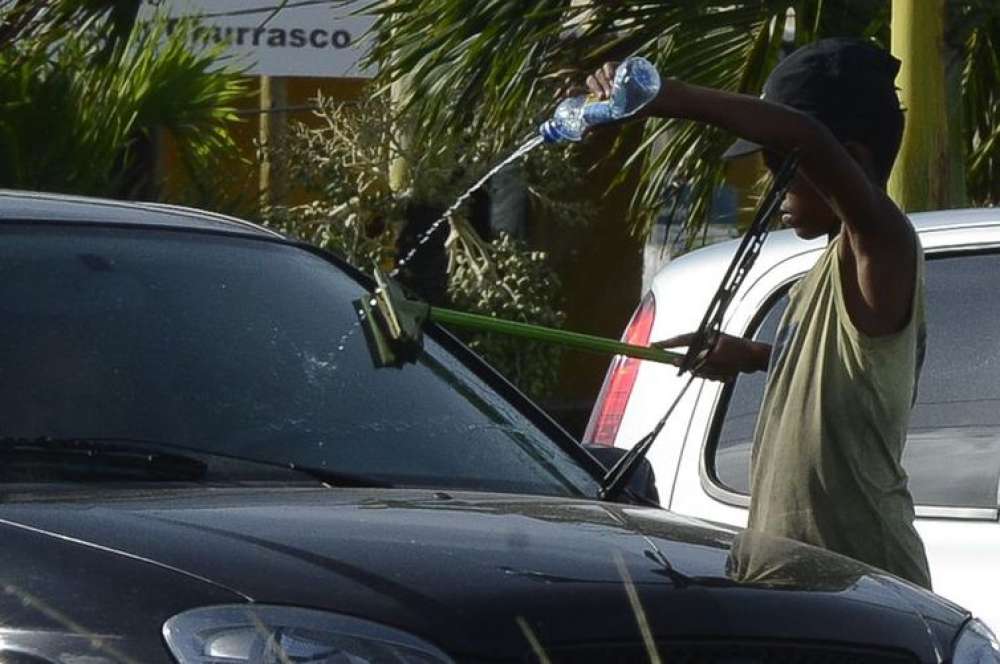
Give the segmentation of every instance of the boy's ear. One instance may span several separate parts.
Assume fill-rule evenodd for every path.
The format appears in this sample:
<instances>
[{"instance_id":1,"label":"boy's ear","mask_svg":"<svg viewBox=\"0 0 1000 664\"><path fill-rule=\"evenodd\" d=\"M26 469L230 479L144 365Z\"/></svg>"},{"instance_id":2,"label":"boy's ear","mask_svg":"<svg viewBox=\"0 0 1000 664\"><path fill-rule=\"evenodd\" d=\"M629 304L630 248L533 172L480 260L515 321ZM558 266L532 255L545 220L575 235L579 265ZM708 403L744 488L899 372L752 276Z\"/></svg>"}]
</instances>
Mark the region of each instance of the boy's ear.
<instances>
[{"instance_id":1,"label":"boy's ear","mask_svg":"<svg viewBox=\"0 0 1000 664\"><path fill-rule=\"evenodd\" d=\"M853 141L846 141L843 144L848 153L860 164L868 176L874 181L878 181L877 169L872 151L864 144Z\"/></svg>"}]
</instances>

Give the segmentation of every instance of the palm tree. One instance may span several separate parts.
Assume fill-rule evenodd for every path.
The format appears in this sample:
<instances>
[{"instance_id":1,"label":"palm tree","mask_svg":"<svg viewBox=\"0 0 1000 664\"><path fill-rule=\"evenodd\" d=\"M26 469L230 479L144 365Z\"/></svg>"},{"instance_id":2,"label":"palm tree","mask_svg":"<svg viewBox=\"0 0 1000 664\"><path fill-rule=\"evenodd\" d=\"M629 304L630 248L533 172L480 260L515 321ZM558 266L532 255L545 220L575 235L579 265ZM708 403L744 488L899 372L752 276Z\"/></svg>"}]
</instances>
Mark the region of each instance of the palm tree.
<instances>
[{"instance_id":1,"label":"palm tree","mask_svg":"<svg viewBox=\"0 0 1000 664\"><path fill-rule=\"evenodd\" d=\"M971 202L982 205L1000 205L1000 8L994 0L977 0L973 2L957 3L952 4L952 18L955 26L951 40L962 48L963 59L961 65L961 119L963 130L961 138L967 171L967 188Z\"/></svg>"},{"instance_id":2,"label":"palm tree","mask_svg":"<svg viewBox=\"0 0 1000 664\"><path fill-rule=\"evenodd\" d=\"M0 186L130 198L160 196L160 183L153 179L154 145L165 136L176 145L179 161L195 179L209 171L218 155L236 149L228 126L236 120L235 105L247 92L246 84L233 69L218 69L218 52L193 52L189 45L191 25L168 33L162 20L140 25L135 22L139 3L110 0L19 0L0 11Z\"/></svg>"},{"instance_id":3,"label":"palm tree","mask_svg":"<svg viewBox=\"0 0 1000 664\"><path fill-rule=\"evenodd\" d=\"M12 48L32 50L49 47L77 32L89 22L102 18L105 22L104 35L108 48L128 37L135 22L140 3L136 1L115 2L111 0L85 0L78 2L67 2L63 0L14 0L0 4L0 50L6 52Z\"/></svg>"},{"instance_id":4,"label":"palm tree","mask_svg":"<svg viewBox=\"0 0 1000 664\"><path fill-rule=\"evenodd\" d=\"M904 106L907 110L907 125L900 154L890 182L890 190L896 200L908 211L953 207L967 203L970 195L980 202L996 201L997 185L988 172L996 162L996 150L989 145L996 142L999 62L996 54L999 12L996 3L976 0L962 2L943 0L892 0L892 51L904 62L897 81Z\"/></svg>"},{"instance_id":5,"label":"palm tree","mask_svg":"<svg viewBox=\"0 0 1000 664\"><path fill-rule=\"evenodd\" d=\"M513 145L551 109L554 93L569 80L578 82L601 62L636 53L651 58L663 73L700 84L756 95L784 45L786 17L792 9L795 19L794 46L823 36L852 35L871 37L888 48L891 24L890 0L708 0L699 2L671 0L493 0L471 3L452 0L375 0L364 10L377 14L371 57L380 67L379 79L386 88L405 77L410 93L401 113L409 118L416 143L449 127L467 126ZM640 171L630 216L636 231L646 231L659 212L668 184L680 180L692 184L692 202L686 228L691 237L704 225L712 196L724 177L720 155L732 138L708 126L676 121L653 121L621 131L618 144L627 150L626 164ZM980 203L1000 201L997 173L1000 156L997 48L1000 44L1000 10L992 0L947 0L954 21L948 36L961 47L964 133L957 145L964 146L970 199Z\"/></svg>"}]
</instances>

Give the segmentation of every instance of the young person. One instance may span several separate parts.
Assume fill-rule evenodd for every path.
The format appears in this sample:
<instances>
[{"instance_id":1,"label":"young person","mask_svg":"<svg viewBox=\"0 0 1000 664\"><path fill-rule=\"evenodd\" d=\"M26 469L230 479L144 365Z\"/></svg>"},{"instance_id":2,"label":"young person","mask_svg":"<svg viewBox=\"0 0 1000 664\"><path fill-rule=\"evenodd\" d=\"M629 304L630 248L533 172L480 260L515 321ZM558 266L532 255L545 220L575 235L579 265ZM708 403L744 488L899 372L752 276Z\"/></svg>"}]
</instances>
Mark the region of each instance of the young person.
<instances>
[{"instance_id":1,"label":"young person","mask_svg":"<svg viewBox=\"0 0 1000 664\"><path fill-rule=\"evenodd\" d=\"M772 171L793 151L799 156L798 171L781 206L781 221L803 238L829 237L829 245L810 272L791 290L790 301L773 346L727 335L719 338L699 376L728 381L741 372L770 371L755 434L751 468L750 529L795 539L845 554L929 588L931 583L923 545L914 527L914 505L900 461L923 356L924 340L923 254L914 229L886 193L886 184L902 138L903 118L893 82L901 63L884 51L859 39L827 39L802 47L781 61L769 76L761 98L704 88L665 78L658 96L645 108L645 115L692 120L716 125L742 138L726 153L729 157L762 149L765 162ZM592 93L604 99L610 92L616 63L608 63L586 80ZM657 343L661 347L687 346L692 334Z\"/></svg>"}]
</instances>

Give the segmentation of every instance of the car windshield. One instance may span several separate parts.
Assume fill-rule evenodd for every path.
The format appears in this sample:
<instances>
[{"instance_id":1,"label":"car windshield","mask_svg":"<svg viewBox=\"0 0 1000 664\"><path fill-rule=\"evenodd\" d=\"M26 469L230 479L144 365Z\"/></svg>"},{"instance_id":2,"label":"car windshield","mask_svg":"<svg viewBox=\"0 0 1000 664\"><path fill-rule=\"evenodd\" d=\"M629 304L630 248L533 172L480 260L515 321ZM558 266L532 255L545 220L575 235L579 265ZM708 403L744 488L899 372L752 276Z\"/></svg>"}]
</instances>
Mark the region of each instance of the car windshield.
<instances>
[{"instance_id":1,"label":"car windshield","mask_svg":"<svg viewBox=\"0 0 1000 664\"><path fill-rule=\"evenodd\" d=\"M157 441L219 454L373 478L392 485L560 495L595 495L597 481L562 447L430 337L417 363L400 368L374 369L352 305L365 289L336 265L297 246L260 239L162 230L6 225L0 267L0 401L0 439L81 438Z\"/></svg>"}]
</instances>

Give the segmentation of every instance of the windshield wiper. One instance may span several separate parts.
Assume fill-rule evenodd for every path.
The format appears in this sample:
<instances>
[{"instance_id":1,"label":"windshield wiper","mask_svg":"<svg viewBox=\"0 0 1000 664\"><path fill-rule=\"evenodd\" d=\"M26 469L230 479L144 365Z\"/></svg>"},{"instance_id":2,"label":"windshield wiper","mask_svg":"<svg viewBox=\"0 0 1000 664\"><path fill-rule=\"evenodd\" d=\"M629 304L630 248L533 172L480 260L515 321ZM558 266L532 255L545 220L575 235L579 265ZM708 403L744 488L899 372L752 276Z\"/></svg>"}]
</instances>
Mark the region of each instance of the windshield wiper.
<instances>
[{"instance_id":1,"label":"windshield wiper","mask_svg":"<svg viewBox=\"0 0 1000 664\"><path fill-rule=\"evenodd\" d=\"M388 488L394 486L386 481L366 476L284 462L236 456L196 447L158 441L124 438L82 437L50 438L0 437L0 482L11 477L32 477L29 472L44 479L67 476L100 479L132 474L145 479L188 481L204 479L210 466L198 456L211 457L276 469L308 476L330 486Z\"/></svg>"},{"instance_id":2,"label":"windshield wiper","mask_svg":"<svg viewBox=\"0 0 1000 664\"><path fill-rule=\"evenodd\" d=\"M357 474L347 473L321 468L302 466L293 463L285 464L274 464L268 463L268 465L275 465L310 476L325 484L335 487L385 488L393 488L394 484L367 476Z\"/></svg>"},{"instance_id":3,"label":"windshield wiper","mask_svg":"<svg viewBox=\"0 0 1000 664\"><path fill-rule=\"evenodd\" d=\"M47 480L54 478L74 478L95 479L131 477L146 480L194 481L202 479L207 471L207 463L196 458L176 453L150 450L150 445L132 443L126 440L110 442L106 440L81 438L40 438L0 437L0 479L7 481L15 479L23 481Z\"/></svg>"}]
</instances>

